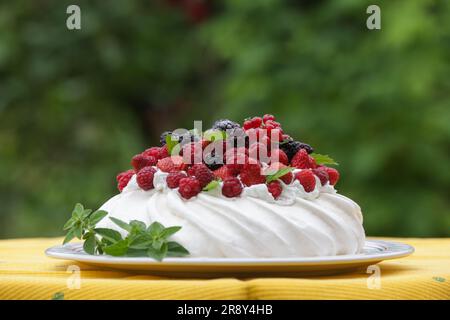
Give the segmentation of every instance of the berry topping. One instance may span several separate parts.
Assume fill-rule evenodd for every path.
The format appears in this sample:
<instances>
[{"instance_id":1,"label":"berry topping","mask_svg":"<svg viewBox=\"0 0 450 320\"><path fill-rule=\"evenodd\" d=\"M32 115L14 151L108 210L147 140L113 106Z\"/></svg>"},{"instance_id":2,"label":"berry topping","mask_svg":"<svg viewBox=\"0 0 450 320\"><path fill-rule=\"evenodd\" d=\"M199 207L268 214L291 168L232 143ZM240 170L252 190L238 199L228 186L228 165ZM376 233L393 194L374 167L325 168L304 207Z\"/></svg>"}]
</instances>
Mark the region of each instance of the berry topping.
<instances>
[{"instance_id":1,"label":"berry topping","mask_svg":"<svg viewBox=\"0 0 450 320\"><path fill-rule=\"evenodd\" d=\"M187 176L185 173L181 172L174 171L174 172L169 173L166 179L167 185L168 187L172 189L177 188L179 187L179 183L181 179L186 178Z\"/></svg>"},{"instance_id":2,"label":"berry topping","mask_svg":"<svg viewBox=\"0 0 450 320\"><path fill-rule=\"evenodd\" d=\"M334 186L338 182L340 175L338 171L336 169L328 167L325 167L326 172L328 173L329 179L330 184Z\"/></svg>"},{"instance_id":3,"label":"berry topping","mask_svg":"<svg viewBox=\"0 0 450 320\"><path fill-rule=\"evenodd\" d=\"M273 181L269 183L268 183L267 187L269 192L271 193L274 198L274 199L278 199L282 192L282 187L279 181Z\"/></svg>"},{"instance_id":4,"label":"berry topping","mask_svg":"<svg viewBox=\"0 0 450 320\"><path fill-rule=\"evenodd\" d=\"M183 198L188 199L189 199L195 196L200 193L202 189L200 185L200 183L196 178L190 177L186 177L188 178L184 178L180 179L178 191Z\"/></svg>"},{"instance_id":5,"label":"berry topping","mask_svg":"<svg viewBox=\"0 0 450 320\"><path fill-rule=\"evenodd\" d=\"M265 123L269 120L275 121L275 116L274 116L270 114L265 114L263 117L263 122Z\"/></svg>"},{"instance_id":6,"label":"berry topping","mask_svg":"<svg viewBox=\"0 0 450 320\"><path fill-rule=\"evenodd\" d=\"M235 177L230 177L228 178L227 178L223 181L222 192L223 195L230 198L239 196L242 193L243 187L239 179Z\"/></svg>"},{"instance_id":7,"label":"berry topping","mask_svg":"<svg viewBox=\"0 0 450 320\"><path fill-rule=\"evenodd\" d=\"M316 166L314 159L310 156L308 154L306 150L304 149L300 149L297 153L292 159L291 162L291 166L296 168L301 169L315 168Z\"/></svg>"},{"instance_id":8,"label":"berry topping","mask_svg":"<svg viewBox=\"0 0 450 320\"><path fill-rule=\"evenodd\" d=\"M171 156L173 157L168 157L161 159L157 162L157 166L160 170L164 172L181 171L185 169L187 165L183 163L183 158L180 156Z\"/></svg>"},{"instance_id":9,"label":"berry topping","mask_svg":"<svg viewBox=\"0 0 450 320\"><path fill-rule=\"evenodd\" d=\"M136 178L137 183L141 189L145 190L149 190L154 188L153 181L154 175L156 171L153 167L145 167L139 171Z\"/></svg>"},{"instance_id":10,"label":"berry topping","mask_svg":"<svg viewBox=\"0 0 450 320\"><path fill-rule=\"evenodd\" d=\"M157 161L157 160L155 157L151 156L146 156L142 154L138 154L140 155L136 155L132 158L131 163L134 168L136 171L137 172L143 168L147 166L152 166L156 165Z\"/></svg>"},{"instance_id":11,"label":"berry topping","mask_svg":"<svg viewBox=\"0 0 450 320\"><path fill-rule=\"evenodd\" d=\"M130 180L135 173L135 171L131 169L124 172L118 174L116 178L118 184L117 186L120 192L127 186Z\"/></svg>"},{"instance_id":12,"label":"berry topping","mask_svg":"<svg viewBox=\"0 0 450 320\"><path fill-rule=\"evenodd\" d=\"M259 164L254 164L250 163L244 165L240 174L240 177L242 182L245 186L249 186L258 184L265 183L265 178L266 177L261 174L261 168Z\"/></svg>"},{"instance_id":13,"label":"berry topping","mask_svg":"<svg viewBox=\"0 0 450 320\"><path fill-rule=\"evenodd\" d=\"M223 180L228 179L226 178L232 177L234 176L232 172L228 167L229 166L223 166L215 170L214 171L213 173L215 177L220 179Z\"/></svg>"},{"instance_id":14,"label":"berry topping","mask_svg":"<svg viewBox=\"0 0 450 320\"><path fill-rule=\"evenodd\" d=\"M287 141L287 142L280 144L280 148L285 152L288 157L290 161L294 156L300 149L305 149L309 155L311 153L314 151L312 147L307 144L301 142L295 141Z\"/></svg>"},{"instance_id":15,"label":"berry topping","mask_svg":"<svg viewBox=\"0 0 450 320\"><path fill-rule=\"evenodd\" d=\"M295 179L298 180L303 187L306 192L311 192L314 190L316 183L315 177L312 171L308 169L295 173Z\"/></svg>"},{"instance_id":16,"label":"berry topping","mask_svg":"<svg viewBox=\"0 0 450 320\"><path fill-rule=\"evenodd\" d=\"M212 181L215 177L212 171L204 164L194 164L188 171L189 175L193 176L199 181L201 188L204 188L208 183Z\"/></svg>"},{"instance_id":17,"label":"berry topping","mask_svg":"<svg viewBox=\"0 0 450 320\"><path fill-rule=\"evenodd\" d=\"M169 156L169 152L168 151L167 146L161 146L163 147L159 148L158 153L158 157L156 158L160 159L163 159Z\"/></svg>"},{"instance_id":18,"label":"berry topping","mask_svg":"<svg viewBox=\"0 0 450 320\"><path fill-rule=\"evenodd\" d=\"M283 150L279 149L274 149L276 150L272 150L271 155L271 160L273 161L282 163L286 165L289 165L289 160L286 154Z\"/></svg>"},{"instance_id":19,"label":"berry topping","mask_svg":"<svg viewBox=\"0 0 450 320\"><path fill-rule=\"evenodd\" d=\"M158 156L159 155L160 147L152 147L150 148L145 150L142 154L142 155L147 156L152 156L156 158L157 159L159 159Z\"/></svg>"},{"instance_id":20,"label":"berry topping","mask_svg":"<svg viewBox=\"0 0 450 320\"><path fill-rule=\"evenodd\" d=\"M168 135L172 135L172 137L171 139L176 142L181 143L189 141L191 142L196 141L198 137L197 136L190 133L188 133L181 135L174 134L174 133L170 131L166 131L162 133L160 137L160 142L161 146L167 145L166 144L166 139Z\"/></svg>"},{"instance_id":21,"label":"berry topping","mask_svg":"<svg viewBox=\"0 0 450 320\"><path fill-rule=\"evenodd\" d=\"M322 186L326 184L326 183L329 179L328 173L324 167L320 167L316 169L312 169L312 171L320 180Z\"/></svg>"},{"instance_id":22,"label":"berry topping","mask_svg":"<svg viewBox=\"0 0 450 320\"><path fill-rule=\"evenodd\" d=\"M216 120L212 127L212 129L224 131L231 129L240 128L240 125L237 123L233 121L226 119Z\"/></svg>"}]
</instances>

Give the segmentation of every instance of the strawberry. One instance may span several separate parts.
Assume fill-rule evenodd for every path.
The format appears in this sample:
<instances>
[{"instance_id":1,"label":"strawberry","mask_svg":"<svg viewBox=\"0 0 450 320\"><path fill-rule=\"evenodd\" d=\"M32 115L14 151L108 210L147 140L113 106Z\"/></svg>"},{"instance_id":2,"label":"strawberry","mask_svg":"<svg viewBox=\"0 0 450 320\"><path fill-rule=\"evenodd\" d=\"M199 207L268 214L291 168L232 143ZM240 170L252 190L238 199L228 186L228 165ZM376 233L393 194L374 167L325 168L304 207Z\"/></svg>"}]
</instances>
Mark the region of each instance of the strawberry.
<instances>
[{"instance_id":1,"label":"strawberry","mask_svg":"<svg viewBox=\"0 0 450 320\"><path fill-rule=\"evenodd\" d=\"M299 169L303 169L314 168L317 166L315 162L314 158L313 158L307 154L309 153L304 149L300 149L294 156L291 161L291 166Z\"/></svg>"},{"instance_id":2,"label":"strawberry","mask_svg":"<svg viewBox=\"0 0 450 320\"><path fill-rule=\"evenodd\" d=\"M328 173L329 179L330 184L334 186L338 182L340 175L338 171L336 169L328 167L325 167L326 172Z\"/></svg>"},{"instance_id":3,"label":"strawberry","mask_svg":"<svg viewBox=\"0 0 450 320\"><path fill-rule=\"evenodd\" d=\"M157 166L161 171L166 172L177 171L181 171L186 169L187 165L183 163L183 158L180 156L170 156L172 157L168 157L158 160Z\"/></svg>"},{"instance_id":4,"label":"strawberry","mask_svg":"<svg viewBox=\"0 0 450 320\"><path fill-rule=\"evenodd\" d=\"M275 121L275 116L274 116L270 114L265 114L263 117L263 122L265 123L269 120Z\"/></svg>"},{"instance_id":5,"label":"strawberry","mask_svg":"<svg viewBox=\"0 0 450 320\"><path fill-rule=\"evenodd\" d=\"M320 179L322 186L326 184L326 183L329 179L328 173L324 167L318 167L320 168L312 169L312 172Z\"/></svg>"},{"instance_id":6,"label":"strawberry","mask_svg":"<svg viewBox=\"0 0 450 320\"><path fill-rule=\"evenodd\" d=\"M242 182L245 186L249 186L257 184L265 183L266 178L261 173L261 168L259 164L254 164L250 163L244 165L240 174L240 177Z\"/></svg>"},{"instance_id":7,"label":"strawberry","mask_svg":"<svg viewBox=\"0 0 450 320\"><path fill-rule=\"evenodd\" d=\"M298 180L303 187L306 192L312 192L315 188L316 182L315 177L313 173L310 169L305 169L295 174L295 179Z\"/></svg>"},{"instance_id":8,"label":"strawberry","mask_svg":"<svg viewBox=\"0 0 450 320\"><path fill-rule=\"evenodd\" d=\"M280 149L276 149L271 152L271 162L278 162L282 163L286 165L289 165L289 161L288 157L284 151Z\"/></svg>"},{"instance_id":9,"label":"strawberry","mask_svg":"<svg viewBox=\"0 0 450 320\"><path fill-rule=\"evenodd\" d=\"M274 198L274 199L278 199L282 192L282 187L279 181L273 181L269 183L268 182L267 188L268 186L268 191L271 193Z\"/></svg>"},{"instance_id":10,"label":"strawberry","mask_svg":"<svg viewBox=\"0 0 450 320\"><path fill-rule=\"evenodd\" d=\"M230 169L225 165L213 171L214 174L216 178L218 178L222 180L224 180L230 177L232 177L234 176Z\"/></svg>"}]
</instances>

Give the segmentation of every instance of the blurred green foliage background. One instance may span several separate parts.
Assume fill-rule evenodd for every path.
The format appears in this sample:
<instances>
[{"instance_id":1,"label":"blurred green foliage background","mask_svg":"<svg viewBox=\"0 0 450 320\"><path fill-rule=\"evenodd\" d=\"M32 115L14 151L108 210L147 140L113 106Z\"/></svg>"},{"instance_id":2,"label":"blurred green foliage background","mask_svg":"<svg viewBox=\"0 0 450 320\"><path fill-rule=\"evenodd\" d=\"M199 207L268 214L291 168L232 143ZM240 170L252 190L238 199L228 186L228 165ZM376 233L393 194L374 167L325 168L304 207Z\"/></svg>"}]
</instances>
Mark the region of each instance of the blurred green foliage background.
<instances>
[{"instance_id":1,"label":"blurred green foliage background","mask_svg":"<svg viewBox=\"0 0 450 320\"><path fill-rule=\"evenodd\" d=\"M76 201L94 208L116 192L115 174L129 167L130 156L157 142L162 131L182 127L192 127L194 120L202 119L209 125L216 117L241 121L244 117L274 113L287 133L314 146L317 152L331 155L340 162L341 180L337 189L360 203L365 217L365 227L369 235L398 236L450 236L450 2L425 0L376 1L382 12L382 30L370 32L366 27L366 8L372 1L351 0L339 1L277 1L273 0L245 1L160 0L156 1L106 1L19 0L0 3L0 238L62 235L61 228ZM68 4L78 4L81 8L82 30L68 31L66 25Z\"/></svg>"}]
</instances>

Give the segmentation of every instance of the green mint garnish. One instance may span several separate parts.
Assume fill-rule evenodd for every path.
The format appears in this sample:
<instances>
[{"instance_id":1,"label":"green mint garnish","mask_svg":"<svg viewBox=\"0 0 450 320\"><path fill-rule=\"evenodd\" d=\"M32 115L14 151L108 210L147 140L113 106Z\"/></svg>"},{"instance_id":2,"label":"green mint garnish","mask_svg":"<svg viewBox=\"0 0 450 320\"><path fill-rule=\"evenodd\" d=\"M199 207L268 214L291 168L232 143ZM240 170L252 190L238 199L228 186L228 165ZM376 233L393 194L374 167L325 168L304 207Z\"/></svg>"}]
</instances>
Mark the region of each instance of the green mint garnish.
<instances>
[{"instance_id":1,"label":"green mint garnish","mask_svg":"<svg viewBox=\"0 0 450 320\"><path fill-rule=\"evenodd\" d=\"M166 140L166 144L169 155L170 155L174 147L180 143L176 140L172 140L172 135L167 135L165 139Z\"/></svg>"},{"instance_id":2,"label":"green mint garnish","mask_svg":"<svg viewBox=\"0 0 450 320\"><path fill-rule=\"evenodd\" d=\"M213 180L207 184L203 189L203 191L210 191L218 187L219 185L220 184L218 180Z\"/></svg>"},{"instance_id":3,"label":"green mint garnish","mask_svg":"<svg viewBox=\"0 0 450 320\"><path fill-rule=\"evenodd\" d=\"M129 233L125 238L116 230L105 228L95 228L96 224L102 220L107 215L107 211L99 210L92 213L92 210L86 209L80 204L76 204L71 217L64 226L64 230L68 231L63 243L64 244L75 238L84 240L83 247L84 251L89 254L101 254L105 253L114 256L132 256L139 257L146 256L151 257L159 261L168 256L173 257L190 255L188 251L179 243L172 241L168 239L182 228L178 226L165 227L157 222L153 222L149 227L141 221L133 220L128 223L114 217L110 217L111 221Z\"/></svg>"},{"instance_id":4,"label":"green mint garnish","mask_svg":"<svg viewBox=\"0 0 450 320\"><path fill-rule=\"evenodd\" d=\"M315 159L316 163L320 165L322 164L327 165L325 164L332 165L337 165L339 164L332 159L332 158L327 155L317 154L318 153L313 153L309 155L311 156Z\"/></svg>"},{"instance_id":5,"label":"green mint garnish","mask_svg":"<svg viewBox=\"0 0 450 320\"><path fill-rule=\"evenodd\" d=\"M294 170L294 168L290 167L285 167L278 170L278 171L273 174L269 175L266 176L266 182L269 183L278 179L282 177L288 173Z\"/></svg>"},{"instance_id":6,"label":"green mint garnish","mask_svg":"<svg viewBox=\"0 0 450 320\"><path fill-rule=\"evenodd\" d=\"M53 295L52 300L64 300L64 293L62 292L57 292Z\"/></svg>"}]
</instances>

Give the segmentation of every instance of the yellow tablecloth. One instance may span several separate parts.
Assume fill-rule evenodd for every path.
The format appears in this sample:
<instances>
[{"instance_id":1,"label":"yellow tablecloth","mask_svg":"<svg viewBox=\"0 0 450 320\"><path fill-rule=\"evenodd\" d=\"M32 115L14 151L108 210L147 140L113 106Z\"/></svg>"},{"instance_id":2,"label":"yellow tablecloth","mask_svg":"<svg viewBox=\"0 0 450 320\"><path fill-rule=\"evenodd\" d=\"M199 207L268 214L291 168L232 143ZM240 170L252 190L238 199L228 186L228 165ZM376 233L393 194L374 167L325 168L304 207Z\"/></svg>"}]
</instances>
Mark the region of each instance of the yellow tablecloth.
<instances>
[{"instance_id":1,"label":"yellow tablecloth","mask_svg":"<svg viewBox=\"0 0 450 320\"><path fill-rule=\"evenodd\" d=\"M192 279L174 279L116 271L108 271L80 264L80 288L76 289L78 282L68 267L76 263L72 261L64 261L47 258L44 254L45 248L61 243L61 238L0 240L0 299L51 299L56 292L63 292L66 299L450 299L450 239L392 239L413 245L416 251L411 257L379 263L381 274L379 283L373 281L372 275L364 272L333 276L325 276L305 278L266 278L244 279L225 278L208 280Z\"/></svg>"}]
</instances>

